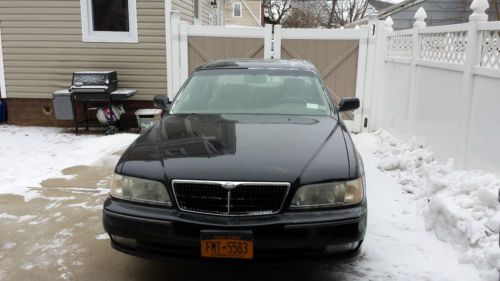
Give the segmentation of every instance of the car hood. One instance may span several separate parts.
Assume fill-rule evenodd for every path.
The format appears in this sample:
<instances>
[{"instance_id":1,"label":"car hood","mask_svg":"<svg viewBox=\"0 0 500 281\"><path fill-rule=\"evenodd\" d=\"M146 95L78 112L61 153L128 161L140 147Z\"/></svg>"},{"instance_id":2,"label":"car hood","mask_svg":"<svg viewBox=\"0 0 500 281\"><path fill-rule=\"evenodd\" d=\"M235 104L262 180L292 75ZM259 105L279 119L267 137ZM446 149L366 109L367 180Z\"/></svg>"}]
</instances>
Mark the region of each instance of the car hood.
<instances>
[{"instance_id":1,"label":"car hood","mask_svg":"<svg viewBox=\"0 0 500 281\"><path fill-rule=\"evenodd\" d=\"M160 162L163 175L167 180L178 179L212 180L308 182L315 182L333 179L344 179L349 177L348 157L343 131L344 127L339 125L338 120L330 116L306 117L275 115L219 115L177 114L164 117L159 125L141 137L129 153L129 158L136 163L141 159L143 169L149 169L140 173L152 174L148 177L157 178ZM133 163L128 163L129 171L132 166L139 167ZM137 174L132 170L125 173ZM154 157L159 160L155 164Z\"/></svg>"},{"instance_id":2,"label":"car hood","mask_svg":"<svg viewBox=\"0 0 500 281\"><path fill-rule=\"evenodd\" d=\"M355 152L343 124L331 116L304 117L279 115L181 115L177 114L164 117L160 124L149 129L134 142L123 155L116 168L116 172L127 175L167 182L174 179L287 182L301 184L353 178L357 174Z\"/></svg>"}]
</instances>

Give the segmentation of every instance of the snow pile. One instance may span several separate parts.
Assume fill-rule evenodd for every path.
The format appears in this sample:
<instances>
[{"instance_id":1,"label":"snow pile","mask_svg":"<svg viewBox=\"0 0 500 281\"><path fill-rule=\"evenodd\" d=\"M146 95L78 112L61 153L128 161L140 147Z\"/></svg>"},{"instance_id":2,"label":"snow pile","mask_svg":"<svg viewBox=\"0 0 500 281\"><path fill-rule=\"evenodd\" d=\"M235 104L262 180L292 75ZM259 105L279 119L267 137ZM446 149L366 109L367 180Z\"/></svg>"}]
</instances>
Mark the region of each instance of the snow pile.
<instances>
[{"instance_id":1,"label":"snow pile","mask_svg":"<svg viewBox=\"0 0 500 281\"><path fill-rule=\"evenodd\" d=\"M16 194L24 196L25 200L29 200L39 195L34 191L32 191L31 187L39 187L39 183L45 179L55 177L66 177L60 172L65 168L80 165L89 165L106 163L113 153L124 149L139 135L133 134L120 134L109 136L81 135L77 136L71 133L65 133L61 128L27 127L21 127L5 125L0 125L0 137L1 141L0 152L0 194Z\"/></svg>"},{"instance_id":2,"label":"snow pile","mask_svg":"<svg viewBox=\"0 0 500 281\"><path fill-rule=\"evenodd\" d=\"M500 186L500 182L494 175L479 171L461 171L455 170L453 160L442 163L437 162L429 149L411 142L404 142L383 131L374 132L380 145L374 156L380 159L378 167L392 176L402 187L404 191L413 195L420 207L425 218L427 231L433 231L440 240L448 242L456 246L460 253L460 262L474 264L480 272L482 279L490 281L498 281L500 268L499 230L500 224L500 209L497 199Z\"/></svg>"}]
</instances>

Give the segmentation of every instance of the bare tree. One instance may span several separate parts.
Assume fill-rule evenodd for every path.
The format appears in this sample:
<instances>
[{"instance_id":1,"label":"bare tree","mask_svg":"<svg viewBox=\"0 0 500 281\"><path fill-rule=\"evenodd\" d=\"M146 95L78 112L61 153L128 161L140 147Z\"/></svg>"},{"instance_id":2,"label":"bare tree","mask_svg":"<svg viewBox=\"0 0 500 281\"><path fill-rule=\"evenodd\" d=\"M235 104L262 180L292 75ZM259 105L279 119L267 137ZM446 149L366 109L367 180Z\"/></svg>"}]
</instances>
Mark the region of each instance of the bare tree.
<instances>
[{"instance_id":1,"label":"bare tree","mask_svg":"<svg viewBox=\"0 0 500 281\"><path fill-rule=\"evenodd\" d=\"M316 28L322 26L323 22L322 16L323 12L322 9L324 6L324 0L312 0L308 1L298 1L284 18L282 22L283 27L288 28Z\"/></svg>"},{"instance_id":2,"label":"bare tree","mask_svg":"<svg viewBox=\"0 0 500 281\"><path fill-rule=\"evenodd\" d=\"M318 27L320 26L328 28L339 27L360 19L365 16L370 0L292 0L262 0L262 4L264 11L264 17L265 23L272 24L281 24L285 27Z\"/></svg>"},{"instance_id":3,"label":"bare tree","mask_svg":"<svg viewBox=\"0 0 500 281\"><path fill-rule=\"evenodd\" d=\"M326 2L331 2L330 15L329 15L332 19L330 23L329 22L330 27L334 26L339 27L358 20L364 17L366 13L368 6L370 0L335 0Z\"/></svg>"},{"instance_id":4,"label":"bare tree","mask_svg":"<svg viewBox=\"0 0 500 281\"><path fill-rule=\"evenodd\" d=\"M334 27L336 17L334 16L336 15L335 11L337 4L338 0L332 0L330 5L328 5L328 1L325 1L324 5L323 3L323 6L327 12L326 20L323 24L325 27L330 28Z\"/></svg>"},{"instance_id":5,"label":"bare tree","mask_svg":"<svg viewBox=\"0 0 500 281\"><path fill-rule=\"evenodd\" d=\"M262 0L262 5L264 12L264 19L265 23L274 25L278 24L282 24L283 18L290 12L293 7L299 0Z\"/></svg>"}]
</instances>

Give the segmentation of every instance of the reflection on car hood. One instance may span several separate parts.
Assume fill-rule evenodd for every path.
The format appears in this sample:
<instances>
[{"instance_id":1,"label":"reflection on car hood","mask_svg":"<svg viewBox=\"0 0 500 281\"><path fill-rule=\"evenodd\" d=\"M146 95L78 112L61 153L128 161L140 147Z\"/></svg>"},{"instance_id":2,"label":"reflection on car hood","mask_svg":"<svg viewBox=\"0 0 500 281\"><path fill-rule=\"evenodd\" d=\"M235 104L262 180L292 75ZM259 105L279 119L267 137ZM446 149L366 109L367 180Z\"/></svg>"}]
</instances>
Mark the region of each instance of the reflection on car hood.
<instances>
[{"instance_id":1,"label":"reflection on car hood","mask_svg":"<svg viewBox=\"0 0 500 281\"><path fill-rule=\"evenodd\" d=\"M282 181L291 182L318 181L348 177L349 168L344 137L337 120L330 116L305 117L276 115L217 115L180 114L165 116L157 128L156 148L164 170L168 179L222 180L249 181Z\"/></svg>"}]
</instances>

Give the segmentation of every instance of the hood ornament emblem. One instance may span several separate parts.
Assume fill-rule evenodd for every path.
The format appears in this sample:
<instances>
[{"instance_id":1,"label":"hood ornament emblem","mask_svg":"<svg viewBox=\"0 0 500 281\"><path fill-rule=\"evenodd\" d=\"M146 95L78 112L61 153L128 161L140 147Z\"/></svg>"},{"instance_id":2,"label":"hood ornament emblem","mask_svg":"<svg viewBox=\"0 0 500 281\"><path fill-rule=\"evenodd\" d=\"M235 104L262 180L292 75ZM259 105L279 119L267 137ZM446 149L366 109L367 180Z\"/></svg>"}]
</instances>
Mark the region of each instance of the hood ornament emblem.
<instances>
[{"instance_id":1,"label":"hood ornament emblem","mask_svg":"<svg viewBox=\"0 0 500 281\"><path fill-rule=\"evenodd\" d=\"M238 186L234 183L230 182L227 182L223 184L222 187L227 190L229 191L233 190Z\"/></svg>"}]
</instances>

